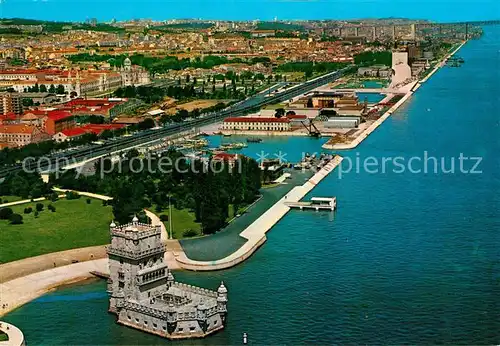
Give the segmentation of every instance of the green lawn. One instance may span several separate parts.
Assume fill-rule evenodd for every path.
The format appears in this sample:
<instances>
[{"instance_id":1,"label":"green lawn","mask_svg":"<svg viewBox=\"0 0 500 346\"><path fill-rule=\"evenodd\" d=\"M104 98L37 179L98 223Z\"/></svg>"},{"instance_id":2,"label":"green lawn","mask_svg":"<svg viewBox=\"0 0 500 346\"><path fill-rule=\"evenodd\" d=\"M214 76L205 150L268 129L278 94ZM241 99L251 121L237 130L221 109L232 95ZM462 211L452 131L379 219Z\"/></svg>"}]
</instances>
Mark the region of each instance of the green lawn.
<instances>
[{"instance_id":1,"label":"green lawn","mask_svg":"<svg viewBox=\"0 0 500 346\"><path fill-rule=\"evenodd\" d=\"M12 202L23 200L24 199L18 196L0 196L0 204Z\"/></svg>"},{"instance_id":2,"label":"green lawn","mask_svg":"<svg viewBox=\"0 0 500 346\"><path fill-rule=\"evenodd\" d=\"M200 223L195 222L195 214L187 209L180 209L172 208L173 232L173 239L186 239L194 237L198 237L203 235ZM234 216L234 206L230 203L228 210L229 215L226 222L233 220ZM184 236L184 232L189 229L194 230L197 234L189 237ZM164 215L168 216L169 214L168 208L166 208L160 212L154 212L158 216ZM164 221L164 224L167 230L167 233L170 234L169 228L170 226L168 221ZM238 213L241 214L245 213L246 206L239 208ZM155 210L154 208L151 210Z\"/></svg>"},{"instance_id":3,"label":"green lawn","mask_svg":"<svg viewBox=\"0 0 500 346\"><path fill-rule=\"evenodd\" d=\"M0 331L0 342L7 341L9 340L8 335L3 332Z\"/></svg>"},{"instance_id":4,"label":"green lawn","mask_svg":"<svg viewBox=\"0 0 500 346\"><path fill-rule=\"evenodd\" d=\"M200 236L202 235L200 223L195 222L195 214L187 209L178 209L174 207L172 209L173 239L179 239L186 238L183 234L186 230L191 229L197 233L196 236ZM169 210L166 208L160 212L153 211L160 217L162 215L169 215ZM170 228L169 221L164 221L168 234L170 234L169 226ZM155 210L154 208L151 210Z\"/></svg>"},{"instance_id":5,"label":"green lawn","mask_svg":"<svg viewBox=\"0 0 500 346\"><path fill-rule=\"evenodd\" d=\"M91 199L91 204L86 203L87 198L83 197L77 200L68 200L62 199L52 203L56 209L56 213L49 211L46 206L52 202L46 201L42 202L45 206L44 210L40 213L38 218L34 218L34 211L30 214L23 214L24 209L30 206L35 210L36 203L29 203L12 207L13 211L22 215L24 224L20 225L11 225L5 220L0 220L0 264L20 259L58 251L90 246L107 244L110 238L109 233L109 224L113 217L111 207L103 207L100 200Z\"/></svg>"}]
</instances>

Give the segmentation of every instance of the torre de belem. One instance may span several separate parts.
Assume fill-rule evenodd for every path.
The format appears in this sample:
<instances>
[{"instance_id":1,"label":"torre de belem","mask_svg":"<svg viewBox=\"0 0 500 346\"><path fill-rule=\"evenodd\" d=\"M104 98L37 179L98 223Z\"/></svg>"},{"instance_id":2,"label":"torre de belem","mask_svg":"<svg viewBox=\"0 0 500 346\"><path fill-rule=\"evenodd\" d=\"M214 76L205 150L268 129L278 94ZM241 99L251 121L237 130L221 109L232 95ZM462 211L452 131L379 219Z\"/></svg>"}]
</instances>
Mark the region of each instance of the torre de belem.
<instances>
[{"instance_id":1,"label":"torre de belem","mask_svg":"<svg viewBox=\"0 0 500 346\"><path fill-rule=\"evenodd\" d=\"M204 337L225 327L227 312L227 290L222 282L217 291L213 291L176 282L164 259L166 247L161 240L161 227L141 223L135 216L131 223L118 227L114 222L110 224L111 243L107 248L109 259L110 276L108 280L108 293L110 297L109 312L116 314L118 318L117 323L171 339Z\"/></svg>"}]
</instances>

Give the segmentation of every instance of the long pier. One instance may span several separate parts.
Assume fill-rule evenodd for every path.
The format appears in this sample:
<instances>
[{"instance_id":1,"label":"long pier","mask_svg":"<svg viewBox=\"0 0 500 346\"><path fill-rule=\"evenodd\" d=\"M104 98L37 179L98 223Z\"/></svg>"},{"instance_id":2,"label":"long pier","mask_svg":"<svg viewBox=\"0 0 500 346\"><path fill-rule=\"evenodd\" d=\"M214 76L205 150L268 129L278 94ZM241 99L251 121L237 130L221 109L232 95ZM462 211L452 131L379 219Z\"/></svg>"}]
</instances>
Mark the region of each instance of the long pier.
<instances>
[{"instance_id":1,"label":"long pier","mask_svg":"<svg viewBox=\"0 0 500 346\"><path fill-rule=\"evenodd\" d=\"M209 271L225 269L232 267L242 262L251 256L266 240L266 234L280 219L286 215L291 208L286 203L298 202L337 167L341 162L343 158L340 156L336 156L326 165L305 183L292 189L289 193L277 202L269 209L241 233L240 236L248 240L243 246L230 255L222 259L214 261L197 261L189 259L184 253L179 254L176 259L180 266L184 269L196 271Z\"/></svg>"}]
</instances>

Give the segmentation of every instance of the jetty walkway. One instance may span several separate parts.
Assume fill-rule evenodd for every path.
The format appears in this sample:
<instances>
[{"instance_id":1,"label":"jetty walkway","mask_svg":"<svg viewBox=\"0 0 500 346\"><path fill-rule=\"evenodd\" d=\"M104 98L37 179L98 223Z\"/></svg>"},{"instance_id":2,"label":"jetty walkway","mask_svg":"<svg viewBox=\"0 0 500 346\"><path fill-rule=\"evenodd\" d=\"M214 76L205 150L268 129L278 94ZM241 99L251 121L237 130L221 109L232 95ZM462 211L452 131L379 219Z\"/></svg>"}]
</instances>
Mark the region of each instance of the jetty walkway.
<instances>
[{"instance_id":1,"label":"jetty walkway","mask_svg":"<svg viewBox=\"0 0 500 346\"><path fill-rule=\"evenodd\" d=\"M256 220L239 235L248 240L245 244L233 253L222 259L214 261L197 261L189 259L184 253L180 253L176 258L177 261L183 269L198 271L209 271L226 269L236 265L242 262L252 255L266 240L266 234L291 208L284 203L287 202L298 202L341 163L343 157L337 156L326 165L305 183L301 186L295 187Z\"/></svg>"}]
</instances>

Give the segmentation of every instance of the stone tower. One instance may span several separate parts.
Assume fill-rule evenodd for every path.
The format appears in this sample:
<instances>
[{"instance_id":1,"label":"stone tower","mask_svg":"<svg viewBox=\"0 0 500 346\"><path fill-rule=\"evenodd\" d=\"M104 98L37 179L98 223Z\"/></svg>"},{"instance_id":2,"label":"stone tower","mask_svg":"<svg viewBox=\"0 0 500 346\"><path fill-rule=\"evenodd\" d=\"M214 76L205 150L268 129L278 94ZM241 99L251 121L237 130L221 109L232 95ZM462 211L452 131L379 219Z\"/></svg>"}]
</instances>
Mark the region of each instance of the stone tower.
<instances>
[{"instance_id":1,"label":"stone tower","mask_svg":"<svg viewBox=\"0 0 500 346\"><path fill-rule=\"evenodd\" d=\"M118 227L114 222L110 224L111 242L107 249L109 260L110 276L108 282L108 293L110 297L109 312L116 314L118 318L118 323L171 339L198 337L203 337L223 328L226 322L227 310L227 289L222 282L217 292L176 282L164 259L166 248L161 239L161 227L141 223L135 216L131 223Z\"/></svg>"},{"instance_id":2,"label":"stone tower","mask_svg":"<svg viewBox=\"0 0 500 346\"><path fill-rule=\"evenodd\" d=\"M166 283L169 273L168 267L164 261L165 247L161 241L161 230L160 226L152 226L139 223L137 217L134 217L131 224L127 227L117 227L113 223L110 225L112 239L111 244L107 249L109 258L111 294L109 311L116 312L120 302L126 299L142 300L153 297Z\"/></svg>"}]
</instances>

